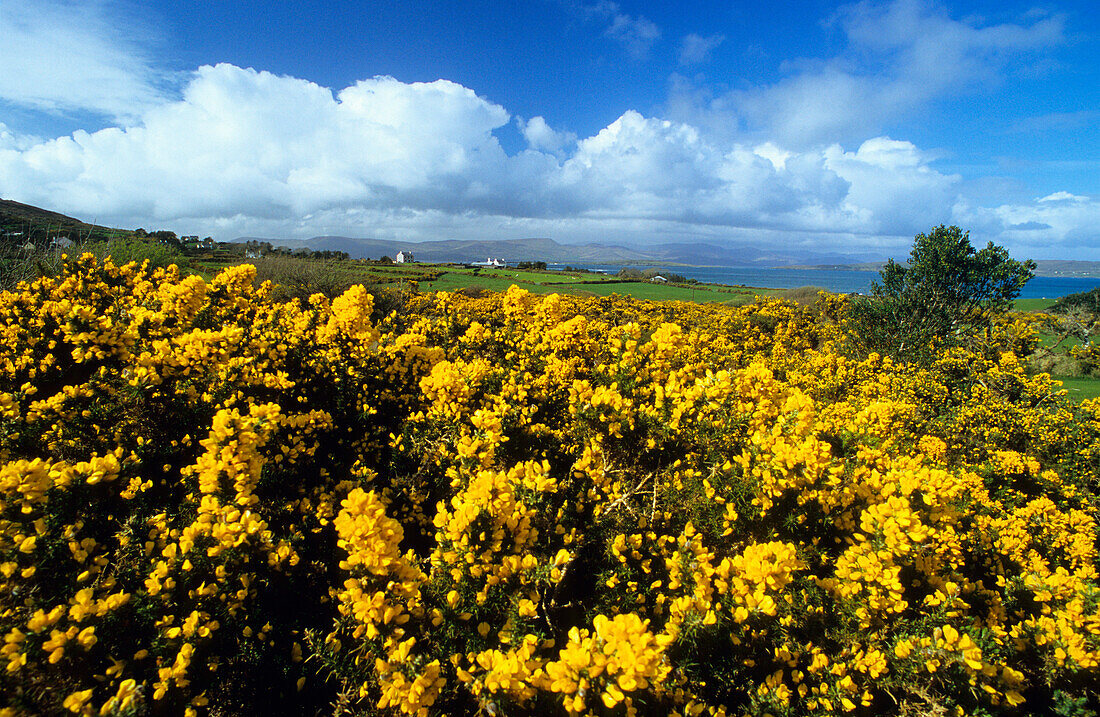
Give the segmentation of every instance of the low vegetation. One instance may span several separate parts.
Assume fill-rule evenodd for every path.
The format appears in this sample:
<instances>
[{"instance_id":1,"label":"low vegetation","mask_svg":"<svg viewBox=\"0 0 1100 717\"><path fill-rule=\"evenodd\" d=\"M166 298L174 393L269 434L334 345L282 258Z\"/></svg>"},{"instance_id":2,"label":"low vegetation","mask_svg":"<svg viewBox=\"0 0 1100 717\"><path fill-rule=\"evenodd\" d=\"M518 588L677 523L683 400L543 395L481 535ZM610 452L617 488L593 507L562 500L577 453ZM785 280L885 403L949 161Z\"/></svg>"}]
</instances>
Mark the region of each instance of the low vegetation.
<instances>
[{"instance_id":1,"label":"low vegetation","mask_svg":"<svg viewBox=\"0 0 1100 717\"><path fill-rule=\"evenodd\" d=\"M170 231L157 231L150 234L143 229L127 230L91 224L54 212L8 200L0 199L0 290L13 289L22 281L31 281L44 276L55 276L60 272L66 257L89 252L101 260L110 255L121 265L130 261L142 262L148 260L153 267L166 267L172 264L187 268L190 262L179 239Z\"/></svg>"},{"instance_id":2,"label":"low vegetation","mask_svg":"<svg viewBox=\"0 0 1100 717\"><path fill-rule=\"evenodd\" d=\"M778 296L786 300L803 305L813 305L819 300L821 293L825 290L820 287L814 286L803 286L782 291Z\"/></svg>"},{"instance_id":3,"label":"low vegetation","mask_svg":"<svg viewBox=\"0 0 1100 717\"><path fill-rule=\"evenodd\" d=\"M927 234L917 234L908 262L903 265L891 260L880 273L882 282L873 282L871 296L854 304L853 315L858 328L857 334L869 348L910 360L928 361L943 347L966 346L986 339L993 322L1007 313L1022 288L1034 276L1035 262L1013 260L1003 248L991 244L978 251L971 246L968 234L957 227L940 225Z\"/></svg>"},{"instance_id":4,"label":"low vegetation","mask_svg":"<svg viewBox=\"0 0 1100 717\"><path fill-rule=\"evenodd\" d=\"M1081 312L1095 316L1100 315L1100 287L1089 291L1074 294L1057 299L1050 308L1053 313L1066 314Z\"/></svg>"},{"instance_id":5,"label":"low vegetation","mask_svg":"<svg viewBox=\"0 0 1100 717\"><path fill-rule=\"evenodd\" d=\"M1040 335L1040 344L1028 358L1031 371L1048 373L1063 382L1070 395L1080 398L1094 398L1100 396L1100 352L1097 348L1097 342L1100 337L1100 308L1096 302L1100 291L1094 290L1064 297L1057 300L1036 300L1032 302L1017 302L1020 308L1028 311L1029 320L1036 322Z\"/></svg>"},{"instance_id":6,"label":"low vegetation","mask_svg":"<svg viewBox=\"0 0 1100 717\"><path fill-rule=\"evenodd\" d=\"M34 246L0 242L0 289L15 289L20 282L28 282L44 276L53 276L60 272L67 257L89 253L101 260L111 256L121 263L135 262L140 263L148 261L150 266L156 268L165 268L173 264L186 270L190 265L190 260L179 248L153 240L127 236L108 240L86 241L66 246L44 245Z\"/></svg>"},{"instance_id":7,"label":"low vegetation","mask_svg":"<svg viewBox=\"0 0 1100 717\"><path fill-rule=\"evenodd\" d=\"M811 305L763 296L743 306L526 292L407 292L386 312L362 285L309 296L262 281L250 264L222 269L210 280L172 268L118 264L87 254L0 297L0 708L11 714L775 714L1091 714L1100 708L1100 577L1097 572L1100 499L1100 401L1073 402L1023 360L1040 342L1041 319L990 311L979 342L939 337L937 351L910 356L876 350L848 299L819 293ZM622 284L577 284L581 291Z\"/></svg>"},{"instance_id":8,"label":"low vegetation","mask_svg":"<svg viewBox=\"0 0 1100 717\"><path fill-rule=\"evenodd\" d=\"M689 279L679 274L655 268L651 268L643 270L632 268L625 268L616 273L616 277L632 281L645 281L678 284L695 284L700 283L694 279Z\"/></svg>"}]
</instances>

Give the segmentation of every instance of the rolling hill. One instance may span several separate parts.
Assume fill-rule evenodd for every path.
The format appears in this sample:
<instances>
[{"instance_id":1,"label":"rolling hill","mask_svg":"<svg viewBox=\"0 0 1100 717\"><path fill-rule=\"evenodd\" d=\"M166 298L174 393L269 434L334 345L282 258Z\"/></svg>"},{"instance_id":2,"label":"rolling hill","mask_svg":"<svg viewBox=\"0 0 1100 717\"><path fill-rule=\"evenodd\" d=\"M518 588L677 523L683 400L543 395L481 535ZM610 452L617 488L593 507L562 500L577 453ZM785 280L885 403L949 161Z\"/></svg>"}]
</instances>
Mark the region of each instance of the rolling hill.
<instances>
[{"instance_id":1,"label":"rolling hill","mask_svg":"<svg viewBox=\"0 0 1100 717\"><path fill-rule=\"evenodd\" d=\"M53 211L5 199L0 199L0 241L7 243L17 242L21 244L28 241L38 244L50 241L55 238L66 238L75 242L89 240L102 240L132 234L130 230L124 230L93 224Z\"/></svg>"}]
</instances>

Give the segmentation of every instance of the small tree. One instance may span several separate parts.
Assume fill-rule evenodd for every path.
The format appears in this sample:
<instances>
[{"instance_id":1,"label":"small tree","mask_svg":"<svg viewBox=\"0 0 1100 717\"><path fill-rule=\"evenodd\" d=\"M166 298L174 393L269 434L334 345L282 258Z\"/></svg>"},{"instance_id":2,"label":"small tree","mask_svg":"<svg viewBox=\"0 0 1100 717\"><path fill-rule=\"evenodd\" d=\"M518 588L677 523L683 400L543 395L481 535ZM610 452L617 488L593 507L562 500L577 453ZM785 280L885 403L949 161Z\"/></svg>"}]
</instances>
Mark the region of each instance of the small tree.
<instances>
[{"instance_id":1,"label":"small tree","mask_svg":"<svg viewBox=\"0 0 1100 717\"><path fill-rule=\"evenodd\" d=\"M853 313L859 337L868 348L910 360L926 359L938 344L965 345L990 326L994 318L1007 312L1025 284L1034 276L1035 262L1012 260L1005 249L990 243L979 252L971 246L968 233L955 226L940 225L927 234L917 234L907 265L902 265L891 259L880 273L881 281L872 283L872 297L854 304Z\"/></svg>"}]
</instances>

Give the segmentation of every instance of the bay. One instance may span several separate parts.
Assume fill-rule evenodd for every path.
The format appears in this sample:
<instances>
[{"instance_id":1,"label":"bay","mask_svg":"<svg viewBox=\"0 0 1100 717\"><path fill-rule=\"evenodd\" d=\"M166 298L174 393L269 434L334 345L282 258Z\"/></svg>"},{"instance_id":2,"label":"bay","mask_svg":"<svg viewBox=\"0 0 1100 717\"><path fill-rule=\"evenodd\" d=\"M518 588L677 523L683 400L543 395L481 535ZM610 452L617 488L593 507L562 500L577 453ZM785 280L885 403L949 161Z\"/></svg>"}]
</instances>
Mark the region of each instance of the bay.
<instances>
[{"instance_id":1,"label":"bay","mask_svg":"<svg viewBox=\"0 0 1100 717\"><path fill-rule=\"evenodd\" d=\"M837 293L870 293L871 283L879 278L879 273L871 271L792 269L772 268L706 266L701 267L683 266L668 267L638 266L641 270L657 268L703 282L764 288L795 288L805 286L815 286ZM1036 276L1021 291L1020 298L1043 298L1052 299L1100 287L1100 278ZM621 264L572 264L572 268L581 268L613 275L625 266ZM548 268L561 270L565 265L551 263Z\"/></svg>"}]
</instances>

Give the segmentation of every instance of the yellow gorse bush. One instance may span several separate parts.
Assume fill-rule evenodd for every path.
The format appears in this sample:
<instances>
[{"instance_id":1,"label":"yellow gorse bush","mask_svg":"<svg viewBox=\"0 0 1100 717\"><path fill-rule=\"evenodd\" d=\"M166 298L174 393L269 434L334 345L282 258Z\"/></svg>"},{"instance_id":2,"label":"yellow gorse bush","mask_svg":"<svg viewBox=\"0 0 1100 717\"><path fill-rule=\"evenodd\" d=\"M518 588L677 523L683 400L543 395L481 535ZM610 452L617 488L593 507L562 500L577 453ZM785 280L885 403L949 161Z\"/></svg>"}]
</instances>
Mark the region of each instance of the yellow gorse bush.
<instances>
[{"instance_id":1,"label":"yellow gorse bush","mask_svg":"<svg viewBox=\"0 0 1100 717\"><path fill-rule=\"evenodd\" d=\"M0 295L0 690L3 714L351 713L356 714L732 714L1057 713L1097 707L1094 687L1100 679L1100 587L1097 574L1100 405L1068 403L1046 376L1029 376L1016 354L1035 346L1034 322L1013 318L991 328L979 353L952 348L924 368L848 351L845 301L825 296L812 308L770 299L741 308L533 295L517 289L475 300L451 294L413 295L400 314L380 316L363 286L332 299L277 302L248 266L227 269L210 282L168 270L97 262L88 255L68 262L63 273Z\"/></svg>"}]
</instances>

